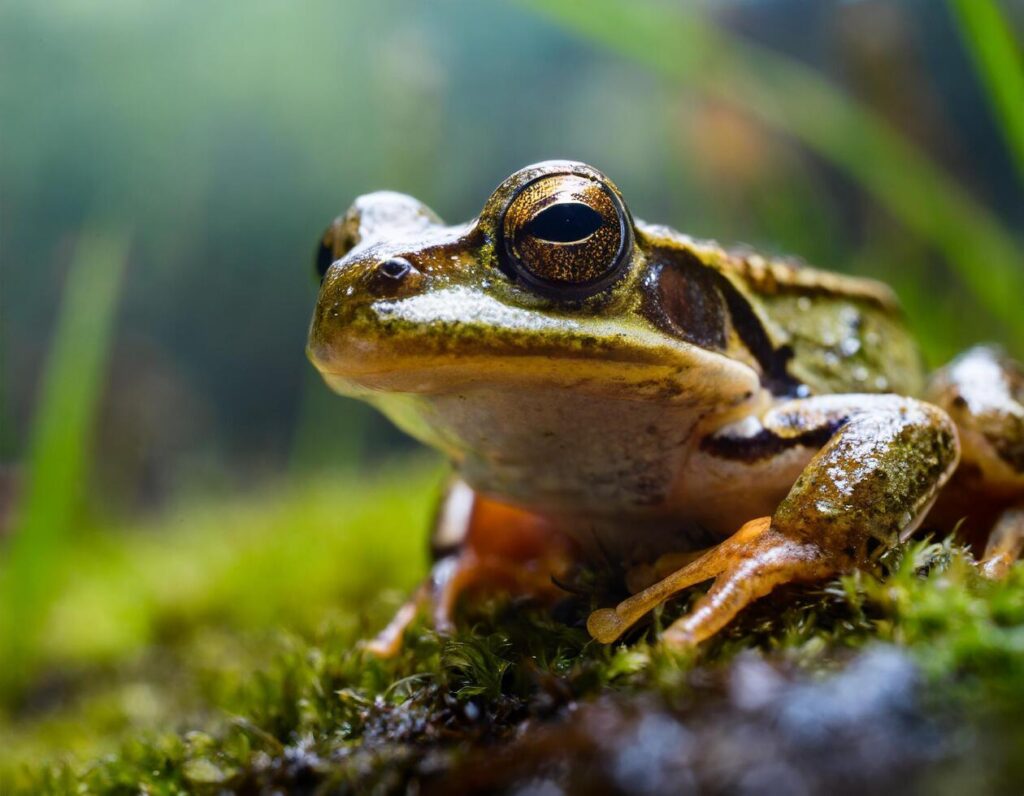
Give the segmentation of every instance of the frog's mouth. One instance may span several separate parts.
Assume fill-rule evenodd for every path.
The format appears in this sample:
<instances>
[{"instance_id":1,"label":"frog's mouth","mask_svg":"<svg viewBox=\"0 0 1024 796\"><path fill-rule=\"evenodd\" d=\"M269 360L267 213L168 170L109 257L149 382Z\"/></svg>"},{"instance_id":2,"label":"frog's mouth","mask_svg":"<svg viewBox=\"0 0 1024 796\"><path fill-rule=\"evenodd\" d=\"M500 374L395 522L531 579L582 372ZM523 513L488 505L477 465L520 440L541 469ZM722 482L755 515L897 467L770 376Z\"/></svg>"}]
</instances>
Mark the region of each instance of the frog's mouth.
<instances>
[{"instance_id":1,"label":"frog's mouth","mask_svg":"<svg viewBox=\"0 0 1024 796\"><path fill-rule=\"evenodd\" d=\"M702 399L718 401L746 400L759 388L758 376L751 368L717 353L669 337L649 327L620 320L539 312L509 305L471 288L457 286L404 298L365 302L344 307L344 318L318 310L309 335L308 356L332 388L342 394L365 398L384 392L419 393L455 393L475 388L521 390L544 387L643 400L691 402Z\"/></svg>"}]
</instances>

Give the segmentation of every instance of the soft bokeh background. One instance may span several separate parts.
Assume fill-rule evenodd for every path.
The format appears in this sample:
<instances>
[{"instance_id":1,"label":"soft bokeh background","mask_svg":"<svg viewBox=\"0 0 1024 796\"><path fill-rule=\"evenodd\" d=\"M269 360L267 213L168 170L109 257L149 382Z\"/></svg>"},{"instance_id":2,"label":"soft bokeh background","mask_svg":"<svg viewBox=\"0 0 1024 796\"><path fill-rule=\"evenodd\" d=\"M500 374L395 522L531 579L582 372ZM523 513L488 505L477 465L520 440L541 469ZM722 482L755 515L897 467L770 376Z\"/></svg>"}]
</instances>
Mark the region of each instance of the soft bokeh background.
<instances>
[{"instance_id":1,"label":"soft bokeh background","mask_svg":"<svg viewBox=\"0 0 1024 796\"><path fill-rule=\"evenodd\" d=\"M359 193L386 187L414 194L452 223L470 218L505 175L532 161L561 156L589 161L616 180L636 216L704 236L800 256L820 266L883 278L897 289L934 365L975 340L996 340L1023 354L1024 130L1021 125L1019 45L1024 6L1015 2L735 0L690 5L684 17L669 3L368 0L226 3L27 1L0 5L0 225L2 353L0 512L8 548L0 590L9 611L6 651L18 660L15 692L71 661L105 659L176 633L185 618L266 625L289 621L316 599L360 599L330 568L331 557L369 555L360 539L402 536L400 586L416 578L437 469L401 465L379 499L402 502L397 519L378 516L354 483L412 447L368 409L328 394L303 356L304 339L316 292L311 255L324 226Z\"/></svg>"}]
</instances>

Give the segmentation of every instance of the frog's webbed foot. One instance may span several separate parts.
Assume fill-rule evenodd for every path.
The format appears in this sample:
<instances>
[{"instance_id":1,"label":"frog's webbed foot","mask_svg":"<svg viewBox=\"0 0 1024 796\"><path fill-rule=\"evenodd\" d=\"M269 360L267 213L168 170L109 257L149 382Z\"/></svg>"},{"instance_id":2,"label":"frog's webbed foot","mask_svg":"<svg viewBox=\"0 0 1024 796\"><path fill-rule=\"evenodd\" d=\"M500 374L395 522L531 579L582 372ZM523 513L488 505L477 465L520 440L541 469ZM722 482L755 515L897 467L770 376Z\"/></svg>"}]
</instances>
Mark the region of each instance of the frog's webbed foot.
<instances>
[{"instance_id":1,"label":"frog's webbed foot","mask_svg":"<svg viewBox=\"0 0 1024 796\"><path fill-rule=\"evenodd\" d=\"M1024 551L1024 503L1003 512L991 531L983 557L979 564L979 568L984 575L993 579L1003 579L1009 572L1010 568L1021 556Z\"/></svg>"},{"instance_id":2,"label":"frog's webbed foot","mask_svg":"<svg viewBox=\"0 0 1024 796\"><path fill-rule=\"evenodd\" d=\"M678 645L692 645L707 639L731 621L741 609L784 583L818 580L836 572L846 562L834 561L817 545L790 539L773 528L769 516L748 522L734 535L699 558L611 609L601 609L591 614L586 625L592 636L603 643L611 643L645 614L678 592L714 577L713 586L691 612L671 625L662 637L667 643Z\"/></svg>"},{"instance_id":3,"label":"frog's webbed foot","mask_svg":"<svg viewBox=\"0 0 1024 796\"><path fill-rule=\"evenodd\" d=\"M959 453L956 432L949 418L941 409L911 399L873 395L837 395L784 402L769 412L755 441L763 446L766 439L784 449L827 431L829 440L811 460L772 516L750 521L728 540L611 609L596 610L588 620L588 629L597 640L611 643L648 611L689 586L714 578L712 587L691 612L672 625L664 635L666 641L678 645L696 644L716 633L744 607L781 584L822 579L865 562L872 542L887 544L914 530L956 465ZM742 438L718 446L719 455L745 455Z\"/></svg>"}]
</instances>

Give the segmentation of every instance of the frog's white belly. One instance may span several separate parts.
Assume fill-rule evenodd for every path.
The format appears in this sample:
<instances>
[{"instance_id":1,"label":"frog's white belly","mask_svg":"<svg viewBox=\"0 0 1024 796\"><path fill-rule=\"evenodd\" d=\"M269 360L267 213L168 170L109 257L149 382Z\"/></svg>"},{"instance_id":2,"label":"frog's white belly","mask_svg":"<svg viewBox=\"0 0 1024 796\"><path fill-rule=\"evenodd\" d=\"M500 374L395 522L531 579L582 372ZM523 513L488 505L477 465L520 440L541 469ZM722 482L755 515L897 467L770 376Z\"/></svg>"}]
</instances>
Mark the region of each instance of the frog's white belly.
<instances>
[{"instance_id":1,"label":"frog's white belly","mask_svg":"<svg viewBox=\"0 0 1024 796\"><path fill-rule=\"evenodd\" d=\"M705 476L692 474L693 464L701 459L694 440L722 422L722 409L698 398L666 402L588 395L565 389L520 391L480 388L459 393L384 395L376 402L397 424L416 437L451 456L462 479L480 494L558 519L558 526L577 538L586 549L623 560L648 558L663 552L704 546L733 529L702 509L701 484L710 484Z\"/></svg>"}]
</instances>

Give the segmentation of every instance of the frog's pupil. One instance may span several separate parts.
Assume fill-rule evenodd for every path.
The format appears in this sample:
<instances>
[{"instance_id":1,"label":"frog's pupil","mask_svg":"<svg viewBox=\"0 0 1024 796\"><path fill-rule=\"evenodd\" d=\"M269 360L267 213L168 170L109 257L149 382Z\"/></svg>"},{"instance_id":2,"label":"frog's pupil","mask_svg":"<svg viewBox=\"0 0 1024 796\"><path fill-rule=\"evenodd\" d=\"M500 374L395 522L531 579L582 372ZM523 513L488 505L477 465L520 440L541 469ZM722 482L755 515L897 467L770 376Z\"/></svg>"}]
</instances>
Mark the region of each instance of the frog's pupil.
<instances>
[{"instance_id":1,"label":"frog's pupil","mask_svg":"<svg viewBox=\"0 0 1024 796\"><path fill-rule=\"evenodd\" d=\"M526 224L525 231L535 238L555 243L570 243L584 240L598 230L604 223L601 215L586 204L575 202L558 203L545 209Z\"/></svg>"}]
</instances>

